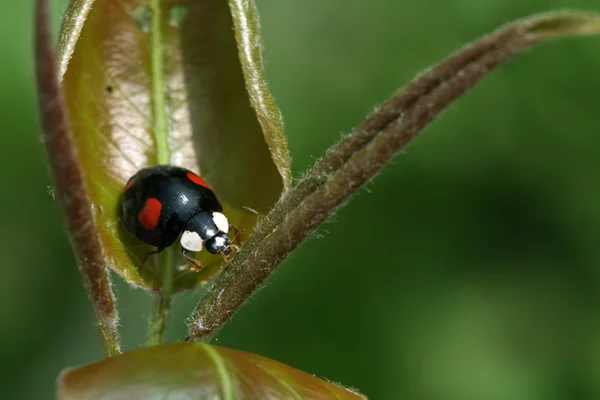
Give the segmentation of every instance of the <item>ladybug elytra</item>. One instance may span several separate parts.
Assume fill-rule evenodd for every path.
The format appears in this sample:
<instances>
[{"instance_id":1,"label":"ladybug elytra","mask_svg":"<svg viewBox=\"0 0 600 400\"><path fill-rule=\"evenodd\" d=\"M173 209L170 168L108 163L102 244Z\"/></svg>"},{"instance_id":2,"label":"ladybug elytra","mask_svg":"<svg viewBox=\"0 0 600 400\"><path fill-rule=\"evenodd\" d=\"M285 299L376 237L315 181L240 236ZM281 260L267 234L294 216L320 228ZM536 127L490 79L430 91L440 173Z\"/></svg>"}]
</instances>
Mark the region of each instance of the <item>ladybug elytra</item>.
<instances>
[{"instance_id":1,"label":"ladybug elytra","mask_svg":"<svg viewBox=\"0 0 600 400\"><path fill-rule=\"evenodd\" d=\"M210 254L221 254L225 256L231 253L231 240L228 234L229 224L221 204L206 182L198 175L184 168L167 165L160 165L139 170L127 183L121 201L121 215L127 229L142 241L157 248L143 259L143 264L149 255L158 253L170 246L180 237L183 256L198 269L202 268L201 264L186 253L201 251L204 246Z\"/></svg>"}]
</instances>

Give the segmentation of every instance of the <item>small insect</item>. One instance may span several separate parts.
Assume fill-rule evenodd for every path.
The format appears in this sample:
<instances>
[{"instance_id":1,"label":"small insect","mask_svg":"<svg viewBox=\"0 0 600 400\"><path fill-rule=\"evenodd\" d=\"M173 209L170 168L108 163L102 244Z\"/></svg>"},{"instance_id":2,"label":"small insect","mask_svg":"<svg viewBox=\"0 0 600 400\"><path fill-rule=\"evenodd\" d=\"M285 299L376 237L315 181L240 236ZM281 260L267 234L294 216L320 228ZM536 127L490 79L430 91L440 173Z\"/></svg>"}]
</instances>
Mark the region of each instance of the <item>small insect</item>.
<instances>
[{"instance_id":1,"label":"small insect","mask_svg":"<svg viewBox=\"0 0 600 400\"><path fill-rule=\"evenodd\" d=\"M183 256L199 270L204 267L187 253L202 251L203 245L210 254L220 254L225 258L232 250L228 220L222 212L222 205L208 185L200 176L184 168L167 165L161 165L140 170L127 182L121 201L121 215L127 229L142 241L158 248L147 254L142 261L142 266L150 255L159 253L174 243L179 236Z\"/></svg>"}]
</instances>

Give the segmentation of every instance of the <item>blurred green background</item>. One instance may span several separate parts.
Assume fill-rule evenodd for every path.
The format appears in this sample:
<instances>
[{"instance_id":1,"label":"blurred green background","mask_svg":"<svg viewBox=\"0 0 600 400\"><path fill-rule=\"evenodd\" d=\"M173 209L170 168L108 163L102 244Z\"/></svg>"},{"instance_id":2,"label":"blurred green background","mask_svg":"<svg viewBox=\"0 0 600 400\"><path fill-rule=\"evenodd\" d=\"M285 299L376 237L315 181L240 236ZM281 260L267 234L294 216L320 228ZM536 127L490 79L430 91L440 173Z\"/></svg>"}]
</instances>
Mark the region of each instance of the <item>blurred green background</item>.
<instances>
[{"instance_id":1,"label":"blurred green background","mask_svg":"<svg viewBox=\"0 0 600 400\"><path fill-rule=\"evenodd\" d=\"M361 390L373 399L482 399L541 400L600 399L600 102L600 37L556 41L519 57L500 69L451 107L310 240L292 255L257 296L233 318L215 343L262 354L314 374ZM600 11L598 0L440 0L418 1L376 0L257 0L263 23L268 76L285 118L295 176L299 176L342 134L358 124L370 110L419 72L460 46L510 20L539 11L568 7ZM32 1L0 1L0 36L2 43L0 111L0 179L3 187L0 199L0 353L2 357L1 387L6 399L54 399L55 378L64 367L91 362L103 357L97 330L53 199L37 121L31 56ZM151 295L118 283L124 349L137 348L144 340ZM202 293L196 292L177 298L170 334L172 340L184 338L184 320ZM54 1L56 28L67 0ZM368 252L371 235L384 239L378 251Z\"/></svg>"}]
</instances>

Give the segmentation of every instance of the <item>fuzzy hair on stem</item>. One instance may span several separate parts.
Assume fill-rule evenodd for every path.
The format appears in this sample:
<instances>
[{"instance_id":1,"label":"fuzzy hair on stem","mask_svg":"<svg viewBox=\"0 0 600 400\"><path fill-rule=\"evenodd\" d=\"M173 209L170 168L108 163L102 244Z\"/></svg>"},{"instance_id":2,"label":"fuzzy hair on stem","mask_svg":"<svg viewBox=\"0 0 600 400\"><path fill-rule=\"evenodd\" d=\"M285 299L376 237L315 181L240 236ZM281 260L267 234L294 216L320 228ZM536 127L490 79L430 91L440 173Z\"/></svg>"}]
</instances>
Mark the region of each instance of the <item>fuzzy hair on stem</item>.
<instances>
[{"instance_id":1,"label":"fuzzy hair on stem","mask_svg":"<svg viewBox=\"0 0 600 400\"><path fill-rule=\"evenodd\" d=\"M106 355L110 357L120 354L120 347L118 331L118 313L109 273L106 268L104 252L99 240L91 206L73 143L73 138L68 125L67 113L58 79L58 75L51 37L48 0L38 0L35 9L35 27L34 45L38 99L42 128L42 136L48 158L56 195L67 221L67 229L75 254L84 285L93 306L100 331Z\"/></svg>"},{"instance_id":2,"label":"fuzzy hair on stem","mask_svg":"<svg viewBox=\"0 0 600 400\"><path fill-rule=\"evenodd\" d=\"M289 254L297 247L322 223L346 202L354 192L371 179L399 152L447 107L490 72L516 55L550 39L580 35L595 35L600 33L600 14L575 11L562 11L541 14L507 24L491 34L469 44L417 77L403 89L389 99L352 132L331 148L324 156L298 184L282 198L265 218L232 261L232 265L225 269L193 311L188 321L191 340L209 341L227 321Z\"/></svg>"}]
</instances>

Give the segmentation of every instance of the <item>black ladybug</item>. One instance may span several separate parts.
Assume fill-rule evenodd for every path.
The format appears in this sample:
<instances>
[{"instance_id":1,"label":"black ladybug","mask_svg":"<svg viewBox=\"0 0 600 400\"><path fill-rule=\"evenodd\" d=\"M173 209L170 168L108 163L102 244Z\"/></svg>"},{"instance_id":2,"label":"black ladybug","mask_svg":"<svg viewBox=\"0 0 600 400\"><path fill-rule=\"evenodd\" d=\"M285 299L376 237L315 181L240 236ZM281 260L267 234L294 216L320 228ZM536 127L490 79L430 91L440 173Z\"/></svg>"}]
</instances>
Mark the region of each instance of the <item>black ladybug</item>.
<instances>
[{"instance_id":1,"label":"black ladybug","mask_svg":"<svg viewBox=\"0 0 600 400\"><path fill-rule=\"evenodd\" d=\"M201 270L202 265L186 253L200 251L204 245L209 253L227 255L231 252L231 240L228 234L229 228L228 220L222 212L222 205L208 185L200 176L184 168L167 165L161 165L140 170L127 182L121 202L121 215L127 229L145 243L156 246L157 250L148 254L144 260L150 255L158 253L170 246L181 236L180 240L183 256Z\"/></svg>"}]
</instances>

